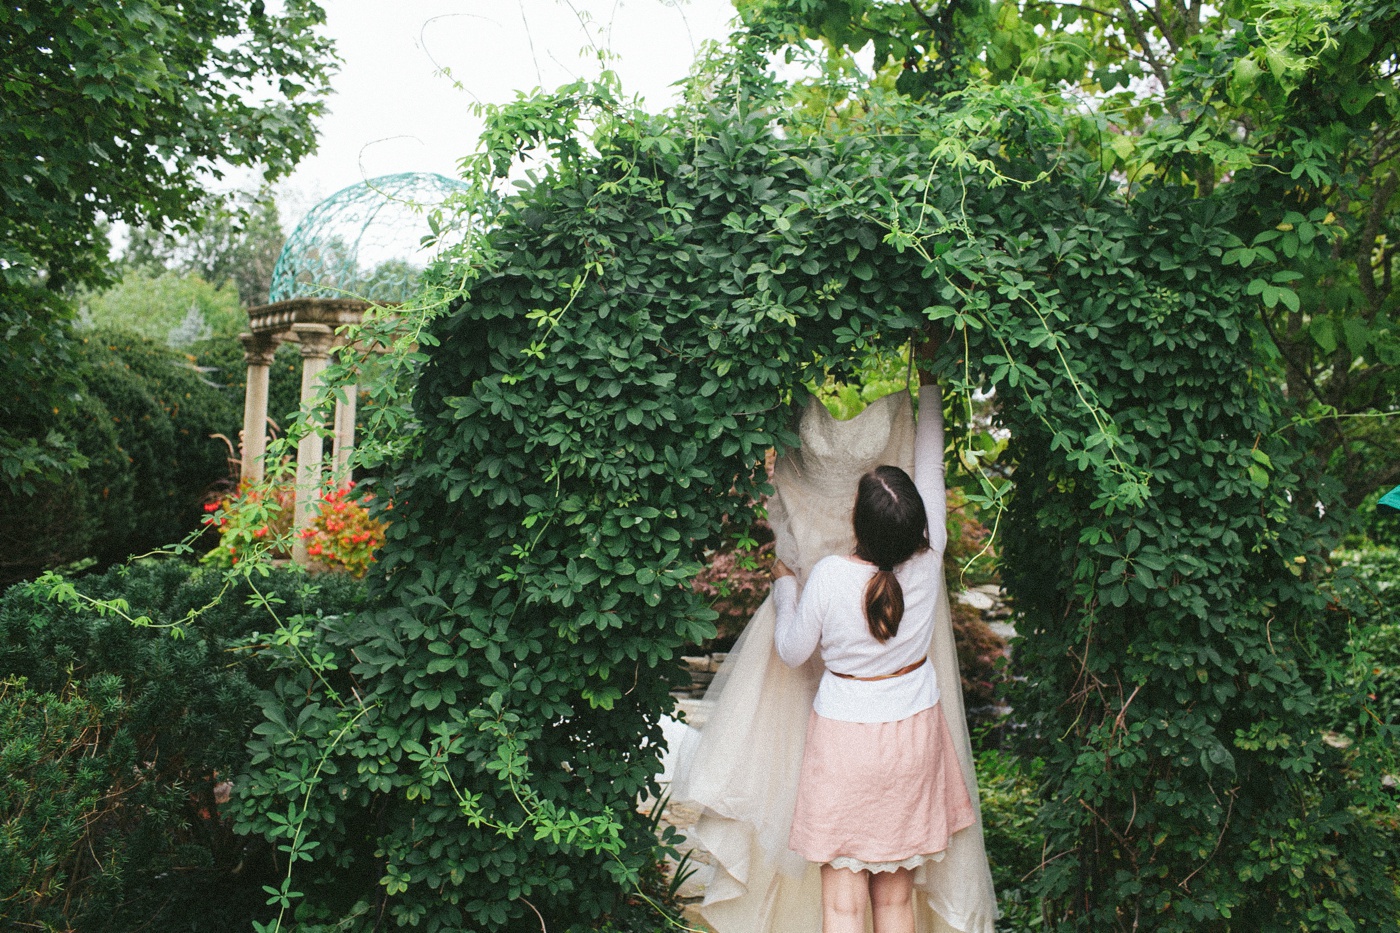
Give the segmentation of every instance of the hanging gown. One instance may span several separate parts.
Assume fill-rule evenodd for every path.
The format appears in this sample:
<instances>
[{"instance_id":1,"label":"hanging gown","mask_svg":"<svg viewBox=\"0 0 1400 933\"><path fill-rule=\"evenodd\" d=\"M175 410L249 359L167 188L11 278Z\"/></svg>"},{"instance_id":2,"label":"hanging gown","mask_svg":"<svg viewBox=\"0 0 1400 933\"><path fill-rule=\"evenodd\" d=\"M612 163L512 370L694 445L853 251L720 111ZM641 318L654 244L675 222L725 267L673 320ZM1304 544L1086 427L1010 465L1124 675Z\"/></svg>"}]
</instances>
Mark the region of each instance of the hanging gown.
<instances>
[{"instance_id":1,"label":"hanging gown","mask_svg":"<svg viewBox=\"0 0 1400 933\"><path fill-rule=\"evenodd\" d=\"M787 668L774 650L775 611L770 597L757 610L704 697L709 711L702 730L689 732L678 753L671 799L700 807L702 815L689 835L713 856L714 870L699 912L718 933L812 933L821 928L820 868L787 849L807 724L823 668L819 653L798 669ZM913 473L914 425L909 395L902 392L879 399L850 421L836 421L814 397L802 413L799 426L800 448L777 460L768 511L777 557L794 570L801 584L820 558L854 550L851 514L858 477L878 464L891 464ZM984 844L970 739L968 735L946 587L941 587L930 650L945 714L977 818L973 825L953 835L942 859L915 870L916 933L993 933L997 910Z\"/></svg>"}]
</instances>

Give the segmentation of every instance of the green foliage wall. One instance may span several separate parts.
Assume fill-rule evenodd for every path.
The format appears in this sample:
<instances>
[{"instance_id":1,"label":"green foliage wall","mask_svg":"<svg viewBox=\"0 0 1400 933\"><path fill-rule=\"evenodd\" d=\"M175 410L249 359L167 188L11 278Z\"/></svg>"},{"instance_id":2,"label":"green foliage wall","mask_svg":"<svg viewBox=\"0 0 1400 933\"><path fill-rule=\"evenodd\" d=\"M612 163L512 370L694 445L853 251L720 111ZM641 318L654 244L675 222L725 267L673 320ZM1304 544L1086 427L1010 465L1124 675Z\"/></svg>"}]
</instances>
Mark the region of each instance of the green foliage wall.
<instances>
[{"instance_id":1,"label":"green foliage wall","mask_svg":"<svg viewBox=\"0 0 1400 933\"><path fill-rule=\"evenodd\" d=\"M242 416L234 402L200 377L188 360L159 345L125 333L100 331L87 334L72 345L76 400L73 411L53 417L50 425L76 441L88 463L81 471L35 483L32 494L0 495L0 523L7 531L0 542L0 583L8 583L69 562L90 557L106 564L177 541L199 526L200 505L212 486L229 477L228 446L210 434L236 438Z\"/></svg>"},{"instance_id":2,"label":"green foliage wall","mask_svg":"<svg viewBox=\"0 0 1400 933\"><path fill-rule=\"evenodd\" d=\"M502 175L519 152L549 151L551 166L499 206L482 252L444 270L425 307L456 301L421 337L428 359L413 402L422 429L392 490L396 506L378 586L391 607L326 644L326 662L289 676L241 802L243 825L306 853L301 882L281 892L306 920L357 911L437 930L596 929L625 915L627 886L651 850L632 808L656 769L659 728L683 646L711 634L710 612L689 586L703 551L763 488L762 452L790 444L793 393L937 322L947 336L932 364L957 395L994 385L1019 458L1004 541L1008 584L1026 620L1030 683L1017 702L1045 759L1041 824L1049 845L1035 888L1055 929L1225 930L1247 916L1249 929L1382 928L1394 918L1394 893L1337 759L1315 737L1306 619L1319 605L1302 563L1319 545L1286 500L1291 455L1277 433L1270 387L1253 379L1242 279L1223 268L1229 209L1169 188L1126 202L1108 192L1100 169L1068 155L1055 113L1016 89L972 90L935 108L876 98L849 134L781 117L743 55L703 104L663 118L621 108L605 88L577 86L494 113L481 164ZM1005 502L1008 490L989 482L982 506ZM333 689L316 687L320 669L334 670Z\"/></svg>"}]
</instances>

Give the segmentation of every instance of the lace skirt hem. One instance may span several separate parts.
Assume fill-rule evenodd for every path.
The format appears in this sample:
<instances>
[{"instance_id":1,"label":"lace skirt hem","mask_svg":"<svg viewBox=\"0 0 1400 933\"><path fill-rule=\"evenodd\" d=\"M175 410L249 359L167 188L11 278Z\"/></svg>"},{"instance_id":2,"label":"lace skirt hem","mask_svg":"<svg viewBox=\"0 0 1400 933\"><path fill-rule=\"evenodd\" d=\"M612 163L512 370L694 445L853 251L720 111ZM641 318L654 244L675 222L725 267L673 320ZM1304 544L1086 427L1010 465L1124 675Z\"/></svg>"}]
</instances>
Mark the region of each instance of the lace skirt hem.
<instances>
[{"instance_id":1,"label":"lace skirt hem","mask_svg":"<svg viewBox=\"0 0 1400 933\"><path fill-rule=\"evenodd\" d=\"M941 861L944 856L943 851L931 854L917 855L898 861L888 862L867 862L851 857L839 856L831 860L828 864L835 868L842 868L854 871L868 871L872 873L892 872L903 869L915 869L927 863Z\"/></svg>"}]
</instances>

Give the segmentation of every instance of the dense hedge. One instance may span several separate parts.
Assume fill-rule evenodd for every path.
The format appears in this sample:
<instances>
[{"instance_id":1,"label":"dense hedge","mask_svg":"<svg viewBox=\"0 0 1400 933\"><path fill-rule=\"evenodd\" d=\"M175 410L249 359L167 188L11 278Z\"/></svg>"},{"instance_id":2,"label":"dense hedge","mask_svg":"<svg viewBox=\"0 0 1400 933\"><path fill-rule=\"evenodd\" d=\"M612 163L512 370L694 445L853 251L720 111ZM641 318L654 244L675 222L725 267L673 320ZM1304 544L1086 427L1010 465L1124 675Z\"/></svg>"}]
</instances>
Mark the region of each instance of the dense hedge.
<instances>
[{"instance_id":1,"label":"dense hedge","mask_svg":"<svg viewBox=\"0 0 1400 933\"><path fill-rule=\"evenodd\" d=\"M210 435L221 434L236 443L241 421L241 406L203 379L187 358L149 340L116 332L95 331L84 334L69 347L78 397L71 410L55 415L52 426L75 441L89 465L70 476L37 483L32 495L0 495L0 527L12 530L0 537L0 585L31 577L44 569L91 557L104 565L178 541L200 525L201 505L211 490L230 476L229 446Z\"/></svg>"},{"instance_id":2,"label":"dense hedge","mask_svg":"<svg viewBox=\"0 0 1400 933\"><path fill-rule=\"evenodd\" d=\"M422 430L393 492L396 516L380 558L387 608L323 650L355 692L319 688L313 666L284 686L282 708L268 724L240 812L248 829L317 846L283 896L307 918L334 920L348 910L430 930L537 930L587 930L621 907L651 847L632 805L651 785L682 646L712 635L711 613L690 586L702 555L762 490L764 450L789 444L792 392L827 368L846 371L869 346L902 342L934 320L951 334L932 364L957 394L995 386L1001 423L1012 431L1016 486L1003 527L1003 576L1024 618L1027 688L1017 702L1041 759L1043 858L1030 890L1055 930L1393 929L1397 906L1382 841L1363 812L1349 763L1321 740L1310 665L1321 650L1309 623L1325 606L1310 575L1327 530L1288 501L1292 454L1280 438L1272 388L1254 379L1247 280L1221 263L1234 238L1230 205L1168 187L1122 199L1099 168L1066 151L1054 110L1012 88L974 89L935 107L875 100L849 136L779 116L751 57L714 76L706 103L667 118L622 111L605 88L576 86L495 114L484 162L503 175L518 153L547 150L559 161L500 204L482 253L440 278L470 287L422 339L429 359L414 400Z\"/></svg>"},{"instance_id":3,"label":"dense hedge","mask_svg":"<svg viewBox=\"0 0 1400 933\"><path fill-rule=\"evenodd\" d=\"M36 584L14 585L0 599L0 882L0 923L10 926L112 933L147 929L244 932L266 910L261 885L275 880L276 867L266 845L235 835L215 802L216 785L233 777L247 761L246 743L259 717L259 688L271 686L271 676L244 646L251 635L276 627L265 609L248 606L246 584L222 593L223 575L173 560L147 561L75 581L77 591L93 599L125 599L131 616L173 621L213 602L177 639L164 629L136 627L117 615L102 616L66 601L48 599ZM363 603L363 587L343 576L318 578L319 593L308 593L303 576L279 570L257 584L262 592L285 601L278 608L312 618L354 610Z\"/></svg>"}]
</instances>

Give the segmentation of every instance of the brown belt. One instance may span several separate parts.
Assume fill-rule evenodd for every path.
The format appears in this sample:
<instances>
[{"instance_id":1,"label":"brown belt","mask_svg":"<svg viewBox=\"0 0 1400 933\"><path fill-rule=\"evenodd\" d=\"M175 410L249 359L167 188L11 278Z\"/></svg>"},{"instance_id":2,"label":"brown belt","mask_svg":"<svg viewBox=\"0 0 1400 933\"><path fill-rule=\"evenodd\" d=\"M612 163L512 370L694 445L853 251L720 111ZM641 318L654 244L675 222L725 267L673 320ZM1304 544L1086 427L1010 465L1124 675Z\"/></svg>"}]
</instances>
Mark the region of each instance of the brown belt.
<instances>
[{"instance_id":1,"label":"brown belt","mask_svg":"<svg viewBox=\"0 0 1400 933\"><path fill-rule=\"evenodd\" d=\"M928 661L926 657L890 673L880 675L864 677L832 671L830 673L844 679L862 681L877 681L899 677L915 671Z\"/></svg>"}]
</instances>

